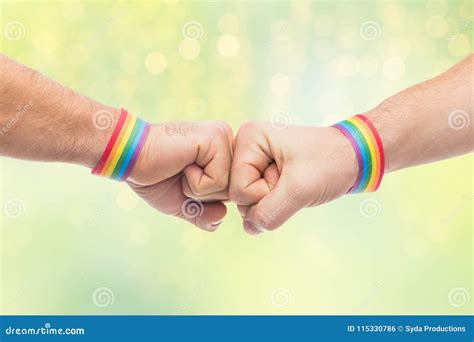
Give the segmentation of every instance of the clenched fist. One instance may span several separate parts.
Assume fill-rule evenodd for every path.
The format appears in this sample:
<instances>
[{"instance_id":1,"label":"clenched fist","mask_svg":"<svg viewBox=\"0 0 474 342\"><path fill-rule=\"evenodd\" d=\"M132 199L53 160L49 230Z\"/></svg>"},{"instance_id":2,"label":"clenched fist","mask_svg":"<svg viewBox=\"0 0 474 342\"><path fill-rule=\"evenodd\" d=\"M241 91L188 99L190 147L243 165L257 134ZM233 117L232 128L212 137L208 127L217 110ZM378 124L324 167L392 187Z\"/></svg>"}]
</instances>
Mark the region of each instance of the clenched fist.
<instances>
[{"instance_id":1,"label":"clenched fist","mask_svg":"<svg viewBox=\"0 0 474 342\"><path fill-rule=\"evenodd\" d=\"M251 234L257 234L264 231L276 229L301 208L319 205L341 196L347 192L354 183L358 173L355 152L347 139L333 127L323 128L292 126L281 129L274 128L270 123L252 121L241 126L235 139L235 146L229 194L232 201L237 203L244 222L244 229Z\"/></svg>"},{"instance_id":2,"label":"clenched fist","mask_svg":"<svg viewBox=\"0 0 474 342\"><path fill-rule=\"evenodd\" d=\"M182 122L158 124L152 125L148 138L135 167L127 182L133 190L154 208L161 212L183 218L207 231L214 231L222 221L226 213L226 208L222 201L228 200L228 193L229 175L232 162L233 144L233 131L227 123L220 121L210 122Z\"/></svg>"}]
</instances>

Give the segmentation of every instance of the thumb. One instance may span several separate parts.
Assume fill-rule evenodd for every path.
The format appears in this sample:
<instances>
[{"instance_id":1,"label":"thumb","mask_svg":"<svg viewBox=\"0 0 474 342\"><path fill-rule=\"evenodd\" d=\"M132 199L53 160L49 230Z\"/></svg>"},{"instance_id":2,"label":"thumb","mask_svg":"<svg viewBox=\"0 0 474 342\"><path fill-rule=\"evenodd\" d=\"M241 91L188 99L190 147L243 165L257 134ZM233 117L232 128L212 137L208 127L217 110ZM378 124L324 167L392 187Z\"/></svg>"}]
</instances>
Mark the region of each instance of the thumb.
<instances>
[{"instance_id":1,"label":"thumb","mask_svg":"<svg viewBox=\"0 0 474 342\"><path fill-rule=\"evenodd\" d=\"M266 231L275 229L279 227L298 211L307 205L303 198L303 190L293 182L287 174L282 173L275 187L255 205L251 206L248 210L244 218L244 228L248 233L254 235Z\"/></svg>"}]
</instances>

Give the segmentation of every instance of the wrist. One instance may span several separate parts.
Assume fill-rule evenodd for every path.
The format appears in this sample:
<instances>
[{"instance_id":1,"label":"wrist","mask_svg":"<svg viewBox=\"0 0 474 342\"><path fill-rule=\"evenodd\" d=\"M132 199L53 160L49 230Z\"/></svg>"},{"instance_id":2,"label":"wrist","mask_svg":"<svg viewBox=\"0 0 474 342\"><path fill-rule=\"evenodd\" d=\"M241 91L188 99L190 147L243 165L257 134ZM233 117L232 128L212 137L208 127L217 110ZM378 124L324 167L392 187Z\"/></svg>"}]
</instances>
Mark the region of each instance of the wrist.
<instances>
[{"instance_id":1,"label":"wrist","mask_svg":"<svg viewBox=\"0 0 474 342\"><path fill-rule=\"evenodd\" d=\"M352 189L357 179L359 171L359 167L357 157L354 149L350 142L340 131L333 127L327 127L332 137L331 140L333 143L333 157L336 162L337 170L335 173L339 177L338 182L340 185L340 190L341 194L346 194Z\"/></svg>"},{"instance_id":2,"label":"wrist","mask_svg":"<svg viewBox=\"0 0 474 342\"><path fill-rule=\"evenodd\" d=\"M89 106L86 106L79 109L75 116L80 118L80 121L76 127L74 134L75 136L73 145L67 153L67 162L78 164L92 169L97 165L101 157L114 130L120 115L120 109L118 109L94 103Z\"/></svg>"},{"instance_id":3,"label":"wrist","mask_svg":"<svg viewBox=\"0 0 474 342\"><path fill-rule=\"evenodd\" d=\"M415 133L419 128L416 122L413 118L425 116L425 112L423 107L420 103L421 94L415 93L416 89L403 92L394 97L389 98L374 108L368 111L364 114L373 124L378 133L383 144L385 155L385 173L391 172L413 165L423 152L411 149L410 146L415 146L414 142L420 139L420 135Z\"/></svg>"},{"instance_id":4,"label":"wrist","mask_svg":"<svg viewBox=\"0 0 474 342\"><path fill-rule=\"evenodd\" d=\"M128 178L141 154L143 148L146 143L150 130L150 126L147 122L122 108L120 115L116 123L111 120L114 124L114 129L101 156L99 161L93 169L92 174L109 178L119 181L123 181ZM93 115L111 115L112 113L105 111L101 111ZM96 121L95 123L96 128L102 129Z\"/></svg>"},{"instance_id":5,"label":"wrist","mask_svg":"<svg viewBox=\"0 0 474 342\"><path fill-rule=\"evenodd\" d=\"M400 151L399 147L400 145L398 135L400 130L392 125L387 125L387 118L392 117L392 111L388 106L381 105L364 113L365 116L369 118L378 132L383 143L385 155L385 172L390 172L398 169L402 167L398 162L402 158L399 158Z\"/></svg>"},{"instance_id":6,"label":"wrist","mask_svg":"<svg viewBox=\"0 0 474 342\"><path fill-rule=\"evenodd\" d=\"M332 127L338 130L351 144L356 156L358 168L358 174L355 183L350 189L349 193L372 192L377 190L380 185L385 169L385 158L383 145L377 130L369 118L361 114L357 114L333 125Z\"/></svg>"}]
</instances>

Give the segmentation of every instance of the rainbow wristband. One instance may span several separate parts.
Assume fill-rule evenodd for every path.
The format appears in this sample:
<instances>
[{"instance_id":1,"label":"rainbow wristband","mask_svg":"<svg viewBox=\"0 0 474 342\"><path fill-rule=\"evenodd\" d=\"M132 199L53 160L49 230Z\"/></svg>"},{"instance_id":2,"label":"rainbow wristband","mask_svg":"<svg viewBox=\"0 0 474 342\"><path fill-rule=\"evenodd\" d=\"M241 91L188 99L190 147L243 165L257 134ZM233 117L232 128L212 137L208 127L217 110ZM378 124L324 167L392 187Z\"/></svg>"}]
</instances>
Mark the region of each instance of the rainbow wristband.
<instances>
[{"instance_id":1,"label":"rainbow wristband","mask_svg":"<svg viewBox=\"0 0 474 342\"><path fill-rule=\"evenodd\" d=\"M92 174L111 178L119 181L123 181L128 177L136 162L150 130L150 125L143 120L129 113L125 109L121 109L121 114L113 133L97 166L92 170Z\"/></svg>"},{"instance_id":2,"label":"rainbow wristband","mask_svg":"<svg viewBox=\"0 0 474 342\"><path fill-rule=\"evenodd\" d=\"M385 169L385 162L383 145L379 135L374 126L366 116L359 114L331 126L340 131L351 143L356 153L359 169L358 176L354 185L349 191L349 193L373 192L379 188Z\"/></svg>"}]
</instances>

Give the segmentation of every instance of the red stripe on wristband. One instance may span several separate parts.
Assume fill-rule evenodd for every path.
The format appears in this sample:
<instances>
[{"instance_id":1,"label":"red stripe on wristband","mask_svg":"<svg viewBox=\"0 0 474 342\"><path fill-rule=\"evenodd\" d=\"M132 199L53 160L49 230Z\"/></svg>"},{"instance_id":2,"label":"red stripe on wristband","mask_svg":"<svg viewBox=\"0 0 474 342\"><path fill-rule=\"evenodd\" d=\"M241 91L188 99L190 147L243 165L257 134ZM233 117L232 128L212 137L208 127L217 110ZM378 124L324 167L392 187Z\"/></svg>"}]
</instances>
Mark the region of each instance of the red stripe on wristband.
<instances>
[{"instance_id":1,"label":"red stripe on wristband","mask_svg":"<svg viewBox=\"0 0 474 342\"><path fill-rule=\"evenodd\" d=\"M385 168L385 158L383 144L378 132L373 124L366 116L359 114L355 115L362 120L363 120L366 125L370 128L375 139L378 147L380 158L380 173L376 183L372 191L376 191L379 187L384 174Z\"/></svg>"},{"instance_id":2,"label":"red stripe on wristband","mask_svg":"<svg viewBox=\"0 0 474 342\"><path fill-rule=\"evenodd\" d=\"M121 114L111 137L108 142L101 158L96 167L92 170L92 174L97 175L101 173L112 150L121 131L128 114L126 110L122 109Z\"/></svg>"},{"instance_id":3,"label":"red stripe on wristband","mask_svg":"<svg viewBox=\"0 0 474 342\"><path fill-rule=\"evenodd\" d=\"M99 162L96 167L92 170L92 174L111 178L120 181L124 181L129 175L138 159L147 137L150 130L150 125L141 119L129 113L124 109L122 109L121 115L109 141Z\"/></svg>"},{"instance_id":4,"label":"red stripe on wristband","mask_svg":"<svg viewBox=\"0 0 474 342\"><path fill-rule=\"evenodd\" d=\"M358 175L355 183L348 192L354 193L363 192L371 192L376 191L379 187L384 174L385 166L385 159L382 141L373 123L364 115L358 114L332 126L341 132L350 142L353 147L357 157L359 168Z\"/></svg>"}]
</instances>

